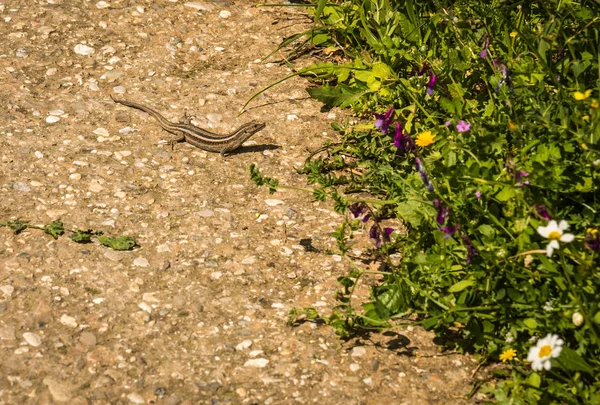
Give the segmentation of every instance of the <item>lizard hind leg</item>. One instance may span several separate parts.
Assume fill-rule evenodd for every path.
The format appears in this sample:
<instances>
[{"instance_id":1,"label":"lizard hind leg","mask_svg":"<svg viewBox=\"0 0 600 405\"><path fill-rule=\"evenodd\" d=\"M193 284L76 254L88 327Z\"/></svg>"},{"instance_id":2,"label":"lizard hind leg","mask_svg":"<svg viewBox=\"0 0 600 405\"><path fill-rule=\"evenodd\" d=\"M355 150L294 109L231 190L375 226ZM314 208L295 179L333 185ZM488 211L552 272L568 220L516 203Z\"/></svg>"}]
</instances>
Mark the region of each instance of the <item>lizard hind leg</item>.
<instances>
[{"instance_id":1,"label":"lizard hind leg","mask_svg":"<svg viewBox=\"0 0 600 405\"><path fill-rule=\"evenodd\" d=\"M170 139L169 142L168 142L171 147L172 152L174 150L174 146L176 143L185 142L186 139L184 134L178 134L178 135Z\"/></svg>"}]
</instances>

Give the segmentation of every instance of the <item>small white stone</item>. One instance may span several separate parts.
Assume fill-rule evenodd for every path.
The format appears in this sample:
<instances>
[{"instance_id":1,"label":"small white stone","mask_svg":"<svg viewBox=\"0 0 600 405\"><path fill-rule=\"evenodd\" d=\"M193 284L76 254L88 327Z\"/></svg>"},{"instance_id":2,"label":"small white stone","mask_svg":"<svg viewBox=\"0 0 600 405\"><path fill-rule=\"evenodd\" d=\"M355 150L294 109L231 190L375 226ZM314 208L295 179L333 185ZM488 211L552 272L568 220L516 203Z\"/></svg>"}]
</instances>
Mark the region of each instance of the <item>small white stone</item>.
<instances>
[{"instance_id":1,"label":"small white stone","mask_svg":"<svg viewBox=\"0 0 600 405\"><path fill-rule=\"evenodd\" d=\"M285 305L281 303L272 303L271 307L273 308L280 309L284 309L285 307Z\"/></svg>"},{"instance_id":2,"label":"small white stone","mask_svg":"<svg viewBox=\"0 0 600 405\"><path fill-rule=\"evenodd\" d=\"M131 403L136 404L145 404L146 402L145 400L140 394L136 393L131 393L127 395L127 397Z\"/></svg>"},{"instance_id":3,"label":"small white stone","mask_svg":"<svg viewBox=\"0 0 600 405\"><path fill-rule=\"evenodd\" d=\"M236 350L241 351L246 349L252 346L253 342L250 340L245 340L236 345Z\"/></svg>"},{"instance_id":4,"label":"small white stone","mask_svg":"<svg viewBox=\"0 0 600 405\"><path fill-rule=\"evenodd\" d=\"M138 307L144 311L148 313L150 313L152 312L152 308L148 303L144 302L143 302L139 304L138 303Z\"/></svg>"},{"instance_id":5,"label":"small white stone","mask_svg":"<svg viewBox=\"0 0 600 405\"><path fill-rule=\"evenodd\" d=\"M115 193L114 196L120 199L124 199L126 197L126 193L122 191L119 191Z\"/></svg>"},{"instance_id":6,"label":"small white stone","mask_svg":"<svg viewBox=\"0 0 600 405\"><path fill-rule=\"evenodd\" d=\"M258 358L256 359L251 359L245 362L244 365L246 367L253 367L262 368L266 366L269 362L269 360L262 358Z\"/></svg>"},{"instance_id":7,"label":"small white stone","mask_svg":"<svg viewBox=\"0 0 600 405\"><path fill-rule=\"evenodd\" d=\"M14 287L11 285L2 285L4 286L0 286L0 291L5 295L3 296L9 297L13 294L14 290Z\"/></svg>"},{"instance_id":8,"label":"small white stone","mask_svg":"<svg viewBox=\"0 0 600 405\"><path fill-rule=\"evenodd\" d=\"M90 191L95 192L100 192L105 189L104 188L104 187L97 183L92 183L88 188Z\"/></svg>"},{"instance_id":9,"label":"small white stone","mask_svg":"<svg viewBox=\"0 0 600 405\"><path fill-rule=\"evenodd\" d=\"M60 117L51 115L46 117L46 122L50 124L55 123L59 121L60 121Z\"/></svg>"},{"instance_id":10,"label":"small white stone","mask_svg":"<svg viewBox=\"0 0 600 405\"><path fill-rule=\"evenodd\" d=\"M143 257L138 257L133 261L133 265L139 267L148 267L149 265L149 263L147 259Z\"/></svg>"},{"instance_id":11,"label":"small white stone","mask_svg":"<svg viewBox=\"0 0 600 405\"><path fill-rule=\"evenodd\" d=\"M99 9L104 9L110 7L110 4L103 0L96 3L96 7Z\"/></svg>"},{"instance_id":12,"label":"small white stone","mask_svg":"<svg viewBox=\"0 0 600 405\"><path fill-rule=\"evenodd\" d=\"M210 217L214 216L214 211L207 209L205 210L201 210L203 211L198 212L198 215L202 217Z\"/></svg>"},{"instance_id":13,"label":"small white stone","mask_svg":"<svg viewBox=\"0 0 600 405\"><path fill-rule=\"evenodd\" d=\"M233 96L237 94L237 90L234 88L230 88L226 90L226 92L229 96Z\"/></svg>"},{"instance_id":14,"label":"small white stone","mask_svg":"<svg viewBox=\"0 0 600 405\"><path fill-rule=\"evenodd\" d=\"M360 357L366 354L367 352L365 348L361 346L356 346L358 347L354 347L351 354L352 357Z\"/></svg>"},{"instance_id":15,"label":"small white stone","mask_svg":"<svg viewBox=\"0 0 600 405\"><path fill-rule=\"evenodd\" d=\"M211 273L211 278L217 280L221 278L223 274L223 273L219 271L216 271Z\"/></svg>"},{"instance_id":16,"label":"small white stone","mask_svg":"<svg viewBox=\"0 0 600 405\"><path fill-rule=\"evenodd\" d=\"M65 314L63 314L60 319L60 323L64 325L72 328L76 328L78 325L75 319L75 318L72 317Z\"/></svg>"},{"instance_id":17,"label":"small white stone","mask_svg":"<svg viewBox=\"0 0 600 405\"><path fill-rule=\"evenodd\" d=\"M110 136L110 133L105 128L101 127L97 128L93 131L93 134L98 135L100 135L106 137Z\"/></svg>"},{"instance_id":18,"label":"small white stone","mask_svg":"<svg viewBox=\"0 0 600 405\"><path fill-rule=\"evenodd\" d=\"M136 10L141 14L143 14L145 12L145 8L142 6L138 5L137 7L136 5Z\"/></svg>"},{"instance_id":19,"label":"small white stone","mask_svg":"<svg viewBox=\"0 0 600 405\"><path fill-rule=\"evenodd\" d=\"M285 246L281 248L280 253L285 256L289 256L293 254L293 250Z\"/></svg>"},{"instance_id":20,"label":"small white stone","mask_svg":"<svg viewBox=\"0 0 600 405\"><path fill-rule=\"evenodd\" d=\"M73 180L77 181L81 179L82 175L79 173L74 173L69 176L69 177L72 181Z\"/></svg>"},{"instance_id":21,"label":"small white stone","mask_svg":"<svg viewBox=\"0 0 600 405\"><path fill-rule=\"evenodd\" d=\"M56 116L60 116L64 114L65 113L64 111L59 109L55 109L48 112L49 115Z\"/></svg>"},{"instance_id":22,"label":"small white stone","mask_svg":"<svg viewBox=\"0 0 600 405\"><path fill-rule=\"evenodd\" d=\"M28 344L33 347L38 347L40 346L42 342L40 336L34 333L30 332L24 332L23 337Z\"/></svg>"},{"instance_id":23,"label":"small white stone","mask_svg":"<svg viewBox=\"0 0 600 405\"><path fill-rule=\"evenodd\" d=\"M219 52L221 52L225 50L225 48L223 47L215 47L214 49Z\"/></svg>"},{"instance_id":24,"label":"small white stone","mask_svg":"<svg viewBox=\"0 0 600 405\"><path fill-rule=\"evenodd\" d=\"M96 298L91 301L95 304L99 304L105 301L105 298L99 297L100 298Z\"/></svg>"},{"instance_id":25,"label":"small white stone","mask_svg":"<svg viewBox=\"0 0 600 405\"><path fill-rule=\"evenodd\" d=\"M258 356L265 353L264 352L263 350L254 350L249 353L249 357L251 357L253 358Z\"/></svg>"},{"instance_id":26,"label":"small white stone","mask_svg":"<svg viewBox=\"0 0 600 405\"><path fill-rule=\"evenodd\" d=\"M222 121L222 115L220 114L214 113L210 113L206 115L206 118L212 123L218 123Z\"/></svg>"},{"instance_id":27,"label":"small white stone","mask_svg":"<svg viewBox=\"0 0 600 405\"><path fill-rule=\"evenodd\" d=\"M241 263L246 265L255 263L256 259L256 257L254 256L248 256L244 258Z\"/></svg>"},{"instance_id":28,"label":"small white stone","mask_svg":"<svg viewBox=\"0 0 600 405\"><path fill-rule=\"evenodd\" d=\"M89 55L95 52L95 49L86 45L82 44L78 44L74 47L74 51L76 54L85 55Z\"/></svg>"},{"instance_id":29,"label":"small white stone","mask_svg":"<svg viewBox=\"0 0 600 405\"><path fill-rule=\"evenodd\" d=\"M370 385L374 382L373 381L371 377L366 377L368 378L363 379L363 382L368 385Z\"/></svg>"},{"instance_id":30,"label":"small white stone","mask_svg":"<svg viewBox=\"0 0 600 405\"><path fill-rule=\"evenodd\" d=\"M169 246L165 244L160 244L162 245L158 245L156 248L157 253L164 253L171 252L171 250Z\"/></svg>"},{"instance_id":31,"label":"small white stone","mask_svg":"<svg viewBox=\"0 0 600 405\"><path fill-rule=\"evenodd\" d=\"M294 114L291 114L287 115L287 120L291 121L299 119L298 118L298 116Z\"/></svg>"},{"instance_id":32,"label":"small white stone","mask_svg":"<svg viewBox=\"0 0 600 405\"><path fill-rule=\"evenodd\" d=\"M284 203L284 201L277 199L266 199L265 202L268 206L272 206L283 205Z\"/></svg>"},{"instance_id":33,"label":"small white stone","mask_svg":"<svg viewBox=\"0 0 600 405\"><path fill-rule=\"evenodd\" d=\"M213 9L209 6L205 5L194 2L188 2L183 5L186 7L192 8L198 11L210 11Z\"/></svg>"},{"instance_id":34,"label":"small white stone","mask_svg":"<svg viewBox=\"0 0 600 405\"><path fill-rule=\"evenodd\" d=\"M57 73L57 68L51 68L47 70L46 73L47 76L51 76Z\"/></svg>"},{"instance_id":35,"label":"small white stone","mask_svg":"<svg viewBox=\"0 0 600 405\"><path fill-rule=\"evenodd\" d=\"M223 10L219 12L219 17L225 19L229 18L231 16L231 12L227 10Z\"/></svg>"},{"instance_id":36,"label":"small white stone","mask_svg":"<svg viewBox=\"0 0 600 405\"><path fill-rule=\"evenodd\" d=\"M42 159L44 157L43 153L39 151L35 151L34 154L37 159Z\"/></svg>"},{"instance_id":37,"label":"small white stone","mask_svg":"<svg viewBox=\"0 0 600 405\"><path fill-rule=\"evenodd\" d=\"M126 88L123 86L116 86L114 87L113 88L113 92L115 92L117 94L122 95L126 93Z\"/></svg>"},{"instance_id":38,"label":"small white stone","mask_svg":"<svg viewBox=\"0 0 600 405\"><path fill-rule=\"evenodd\" d=\"M350 365L350 369L352 372L356 372L357 371L361 369L359 368L361 368L359 364L353 363L351 364Z\"/></svg>"},{"instance_id":39,"label":"small white stone","mask_svg":"<svg viewBox=\"0 0 600 405\"><path fill-rule=\"evenodd\" d=\"M43 185L43 184L37 181L32 181L31 180L30 185L34 187L39 187Z\"/></svg>"},{"instance_id":40,"label":"small white stone","mask_svg":"<svg viewBox=\"0 0 600 405\"><path fill-rule=\"evenodd\" d=\"M127 157L131 155L132 153L132 152L128 150L124 150L119 152L123 157Z\"/></svg>"}]
</instances>

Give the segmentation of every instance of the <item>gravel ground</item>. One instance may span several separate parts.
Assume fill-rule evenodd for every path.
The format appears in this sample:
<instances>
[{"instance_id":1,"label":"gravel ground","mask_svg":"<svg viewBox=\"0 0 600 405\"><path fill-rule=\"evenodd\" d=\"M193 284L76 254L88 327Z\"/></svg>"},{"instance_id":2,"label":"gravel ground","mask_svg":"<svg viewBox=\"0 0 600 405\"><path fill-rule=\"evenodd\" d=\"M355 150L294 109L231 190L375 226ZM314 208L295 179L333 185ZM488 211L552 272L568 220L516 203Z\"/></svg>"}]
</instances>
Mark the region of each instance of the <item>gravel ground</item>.
<instances>
[{"instance_id":1,"label":"gravel ground","mask_svg":"<svg viewBox=\"0 0 600 405\"><path fill-rule=\"evenodd\" d=\"M17 235L0 227L0 404L286 404L460 404L473 383L471 375L477 363L472 357L442 352L431 334L415 327L343 341L329 327L306 324L293 328L286 326L287 314L292 307L312 306L326 312L335 302L336 280L349 266L340 257L305 251L303 239L322 249L335 248L330 234L341 221L329 203L312 202L310 194L292 191L270 195L249 181L248 166L252 162L284 184L305 185L305 178L295 173L309 152L328 140L337 140L329 125L345 112L321 110L321 105L307 97L302 79L290 80L260 96L241 117L237 110L258 90L291 72L284 66L260 62L285 36L308 27L309 21L299 8L257 8L250 2L224 0L186 3L178 0L144 1L25 0L0 2L0 104L0 221L18 218L40 225L60 218L68 228L101 230L107 235L132 235L141 247L123 253L96 244L78 245L64 236L56 240L34 228ZM149 115L112 103L111 95L149 104L175 122L187 111L196 125L224 133L254 118L268 124L237 153L224 159L185 144L168 147L170 137Z\"/></svg>"}]
</instances>

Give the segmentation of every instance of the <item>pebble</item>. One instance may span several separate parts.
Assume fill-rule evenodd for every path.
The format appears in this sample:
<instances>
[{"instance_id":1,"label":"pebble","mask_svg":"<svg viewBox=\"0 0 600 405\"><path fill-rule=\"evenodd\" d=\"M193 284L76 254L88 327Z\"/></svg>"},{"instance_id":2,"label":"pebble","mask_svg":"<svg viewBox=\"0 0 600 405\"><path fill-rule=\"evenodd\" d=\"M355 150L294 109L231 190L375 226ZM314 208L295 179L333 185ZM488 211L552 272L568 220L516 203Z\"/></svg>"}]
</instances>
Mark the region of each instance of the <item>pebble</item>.
<instances>
[{"instance_id":1,"label":"pebble","mask_svg":"<svg viewBox=\"0 0 600 405\"><path fill-rule=\"evenodd\" d=\"M241 263L244 264L254 264L256 260L256 257L254 256L248 256L244 258Z\"/></svg>"},{"instance_id":2,"label":"pebble","mask_svg":"<svg viewBox=\"0 0 600 405\"><path fill-rule=\"evenodd\" d=\"M88 188L90 192L100 192L105 189L104 188L104 187L97 183L91 183Z\"/></svg>"},{"instance_id":3,"label":"pebble","mask_svg":"<svg viewBox=\"0 0 600 405\"><path fill-rule=\"evenodd\" d=\"M366 354L367 352L365 348L361 346L356 346L358 347L354 347L351 354L352 357L360 357Z\"/></svg>"},{"instance_id":4,"label":"pebble","mask_svg":"<svg viewBox=\"0 0 600 405\"><path fill-rule=\"evenodd\" d=\"M353 363L351 364L350 365L350 369L352 372L356 372L357 371L361 369L359 368L361 368L359 364Z\"/></svg>"},{"instance_id":5,"label":"pebble","mask_svg":"<svg viewBox=\"0 0 600 405\"><path fill-rule=\"evenodd\" d=\"M80 342L83 344L87 346L95 346L97 342L97 339L93 332L82 332L80 336Z\"/></svg>"},{"instance_id":6,"label":"pebble","mask_svg":"<svg viewBox=\"0 0 600 405\"><path fill-rule=\"evenodd\" d=\"M48 112L49 115L54 116L60 116L64 114L65 112L63 110L57 109L56 110L52 110Z\"/></svg>"},{"instance_id":7,"label":"pebble","mask_svg":"<svg viewBox=\"0 0 600 405\"><path fill-rule=\"evenodd\" d=\"M281 248L280 253L281 254L285 256L289 256L293 254L293 250L285 246Z\"/></svg>"},{"instance_id":8,"label":"pebble","mask_svg":"<svg viewBox=\"0 0 600 405\"><path fill-rule=\"evenodd\" d=\"M251 357L253 358L258 356L265 353L264 352L263 350L254 350L249 353L249 357Z\"/></svg>"},{"instance_id":9,"label":"pebble","mask_svg":"<svg viewBox=\"0 0 600 405\"><path fill-rule=\"evenodd\" d=\"M74 173L69 176L69 177L71 180L75 180L77 181L81 179L82 175L79 173Z\"/></svg>"},{"instance_id":10,"label":"pebble","mask_svg":"<svg viewBox=\"0 0 600 405\"><path fill-rule=\"evenodd\" d=\"M199 212L198 213L199 216L204 217L210 217L214 216L214 211L207 209L208 210L203 210Z\"/></svg>"},{"instance_id":11,"label":"pebble","mask_svg":"<svg viewBox=\"0 0 600 405\"><path fill-rule=\"evenodd\" d=\"M106 250L104 253L104 257L105 257L110 260L116 262L120 261L123 257L121 253L111 249L112 250Z\"/></svg>"},{"instance_id":12,"label":"pebble","mask_svg":"<svg viewBox=\"0 0 600 405\"><path fill-rule=\"evenodd\" d=\"M225 50L225 48L223 47L215 47L214 49L219 52L221 52Z\"/></svg>"},{"instance_id":13,"label":"pebble","mask_svg":"<svg viewBox=\"0 0 600 405\"><path fill-rule=\"evenodd\" d=\"M44 378L43 383L47 386L50 393L55 402L66 402L71 400L72 396L72 388L65 384L59 382L51 378L47 377L48 378Z\"/></svg>"},{"instance_id":14,"label":"pebble","mask_svg":"<svg viewBox=\"0 0 600 405\"><path fill-rule=\"evenodd\" d=\"M63 314L60 319L60 323L64 325L72 328L76 328L78 325L75 319L75 318L72 317L65 314Z\"/></svg>"},{"instance_id":15,"label":"pebble","mask_svg":"<svg viewBox=\"0 0 600 405\"><path fill-rule=\"evenodd\" d=\"M76 54L83 55L89 55L95 52L95 49L86 45L82 44L78 44L74 47L74 51Z\"/></svg>"},{"instance_id":16,"label":"pebble","mask_svg":"<svg viewBox=\"0 0 600 405\"><path fill-rule=\"evenodd\" d=\"M148 267L149 265L149 263L147 259L142 257L137 257L133 262L134 266L141 267Z\"/></svg>"},{"instance_id":17,"label":"pebble","mask_svg":"<svg viewBox=\"0 0 600 405\"><path fill-rule=\"evenodd\" d=\"M362 380L365 384L370 385L374 382L373 381L371 377L368 377Z\"/></svg>"},{"instance_id":18,"label":"pebble","mask_svg":"<svg viewBox=\"0 0 600 405\"><path fill-rule=\"evenodd\" d=\"M118 198L122 199L126 197L126 193L122 191L119 191L114 194L114 196Z\"/></svg>"},{"instance_id":19,"label":"pebble","mask_svg":"<svg viewBox=\"0 0 600 405\"><path fill-rule=\"evenodd\" d=\"M43 153L42 153L39 151L35 151L34 154L37 159L42 159L44 157Z\"/></svg>"},{"instance_id":20,"label":"pebble","mask_svg":"<svg viewBox=\"0 0 600 405\"><path fill-rule=\"evenodd\" d=\"M287 120L290 121L297 120L298 118L298 116L294 114L291 114L287 115Z\"/></svg>"},{"instance_id":21,"label":"pebble","mask_svg":"<svg viewBox=\"0 0 600 405\"><path fill-rule=\"evenodd\" d=\"M188 2L183 5L186 7L192 8L198 11L210 11L213 9L209 6L194 2Z\"/></svg>"},{"instance_id":22,"label":"pebble","mask_svg":"<svg viewBox=\"0 0 600 405\"><path fill-rule=\"evenodd\" d=\"M230 17L232 13L230 11L226 10L222 10L219 14L219 17L225 19L226 19Z\"/></svg>"},{"instance_id":23,"label":"pebble","mask_svg":"<svg viewBox=\"0 0 600 405\"><path fill-rule=\"evenodd\" d=\"M13 327L7 326L0 326L0 340L15 340L16 338L15 331ZM0 310L0 314L4 311ZM1 305L2 301L0 301Z\"/></svg>"},{"instance_id":24,"label":"pebble","mask_svg":"<svg viewBox=\"0 0 600 405\"><path fill-rule=\"evenodd\" d=\"M49 115L51 116L47 116L45 120L47 124L48 123L51 124L60 121L60 117L56 116L55 116Z\"/></svg>"},{"instance_id":25,"label":"pebble","mask_svg":"<svg viewBox=\"0 0 600 405\"><path fill-rule=\"evenodd\" d=\"M28 192L32 189L25 183L21 182L17 182L13 184L13 188L15 191L22 192Z\"/></svg>"},{"instance_id":26,"label":"pebble","mask_svg":"<svg viewBox=\"0 0 600 405\"><path fill-rule=\"evenodd\" d=\"M34 333L30 332L24 332L23 337L28 344L33 347L38 347L40 346L42 342L40 336Z\"/></svg>"},{"instance_id":27,"label":"pebble","mask_svg":"<svg viewBox=\"0 0 600 405\"><path fill-rule=\"evenodd\" d=\"M57 73L57 68L51 68L47 70L46 73L47 76L51 76Z\"/></svg>"},{"instance_id":28,"label":"pebble","mask_svg":"<svg viewBox=\"0 0 600 405\"><path fill-rule=\"evenodd\" d=\"M214 123L218 123L222 121L222 115L220 114L214 113L210 113L206 115L206 117L210 122Z\"/></svg>"},{"instance_id":29,"label":"pebble","mask_svg":"<svg viewBox=\"0 0 600 405\"><path fill-rule=\"evenodd\" d=\"M266 199L265 202L268 206L272 206L283 205L284 203L284 201L277 199Z\"/></svg>"},{"instance_id":30,"label":"pebble","mask_svg":"<svg viewBox=\"0 0 600 405\"><path fill-rule=\"evenodd\" d=\"M141 302L143 303L138 304L138 307L144 311L150 314L152 311L152 307L148 304L145 302Z\"/></svg>"},{"instance_id":31,"label":"pebble","mask_svg":"<svg viewBox=\"0 0 600 405\"><path fill-rule=\"evenodd\" d=\"M0 290L4 295L5 297L9 297L13 294L14 290L14 287L11 285L2 285L4 286L0 286Z\"/></svg>"},{"instance_id":32,"label":"pebble","mask_svg":"<svg viewBox=\"0 0 600 405\"><path fill-rule=\"evenodd\" d=\"M262 358L258 358L256 359L251 359L247 361L244 363L244 367L253 367L262 368L266 366L269 362L269 360Z\"/></svg>"},{"instance_id":33,"label":"pebble","mask_svg":"<svg viewBox=\"0 0 600 405\"><path fill-rule=\"evenodd\" d=\"M93 131L93 134L98 135L104 136L105 137L109 137L110 135L110 133L105 128L101 127L97 128Z\"/></svg>"},{"instance_id":34,"label":"pebble","mask_svg":"<svg viewBox=\"0 0 600 405\"><path fill-rule=\"evenodd\" d=\"M96 7L99 9L102 9L110 7L110 4L103 0L96 3Z\"/></svg>"},{"instance_id":35,"label":"pebble","mask_svg":"<svg viewBox=\"0 0 600 405\"><path fill-rule=\"evenodd\" d=\"M145 404L146 402L145 400L140 394L136 393L130 393L127 397L131 403L136 404Z\"/></svg>"},{"instance_id":36,"label":"pebble","mask_svg":"<svg viewBox=\"0 0 600 405\"><path fill-rule=\"evenodd\" d=\"M122 95L126 93L126 88L123 86L116 86L113 88L113 92L117 94Z\"/></svg>"},{"instance_id":37,"label":"pebble","mask_svg":"<svg viewBox=\"0 0 600 405\"><path fill-rule=\"evenodd\" d=\"M241 351L250 347L254 343L250 340L245 340L236 345L236 350Z\"/></svg>"}]
</instances>

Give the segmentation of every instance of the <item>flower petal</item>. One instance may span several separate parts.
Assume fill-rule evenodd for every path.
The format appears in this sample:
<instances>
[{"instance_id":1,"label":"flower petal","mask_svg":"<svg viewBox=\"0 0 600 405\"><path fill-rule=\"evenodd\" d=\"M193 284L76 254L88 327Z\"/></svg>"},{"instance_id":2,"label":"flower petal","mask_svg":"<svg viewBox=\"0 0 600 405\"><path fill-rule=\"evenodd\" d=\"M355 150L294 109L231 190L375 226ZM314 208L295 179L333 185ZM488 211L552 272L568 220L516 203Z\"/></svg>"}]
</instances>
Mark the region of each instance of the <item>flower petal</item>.
<instances>
[{"instance_id":1,"label":"flower petal","mask_svg":"<svg viewBox=\"0 0 600 405\"><path fill-rule=\"evenodd\" d=\"M540 226L537 228L537 232L543 237L547 239L550 233L549 227Z\"/></svg>"},{"instance_id":2,"label":"flower petal","mask_svg":"<svg viewBox=\"0 0 600 405\"><path fill-rule=\"evenodd\" d=\"M572 234L563 234L560 239L561 242L566 242L564 243L572 242L575 238L576 237Z\"/></svg>"},{"instance_id":3,"label":"flower petal","mask_svg":"<svg viewBox=\"0 0 600 405\"><path fill-rule=\"evenodd\" d=\"M567 230L569 228L569 224L565 220L561 220L559 224L558 225L558 229L562 231ZM555 220L554 222L556 222Z\"/></svg>"},{"instance_id":4,"label":"flower petal","mask_svg":"<svg viewBox=\"0 0 600 405\"><path fill-rule=\"evenodd\" d=\"M545 360L547 361L543 362L543 368L546 370L550 370L551 368L551 362L549 360Z\"/></svg>"}]
</instances>

